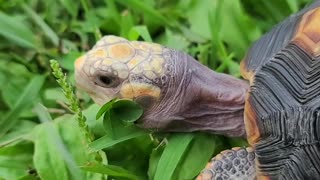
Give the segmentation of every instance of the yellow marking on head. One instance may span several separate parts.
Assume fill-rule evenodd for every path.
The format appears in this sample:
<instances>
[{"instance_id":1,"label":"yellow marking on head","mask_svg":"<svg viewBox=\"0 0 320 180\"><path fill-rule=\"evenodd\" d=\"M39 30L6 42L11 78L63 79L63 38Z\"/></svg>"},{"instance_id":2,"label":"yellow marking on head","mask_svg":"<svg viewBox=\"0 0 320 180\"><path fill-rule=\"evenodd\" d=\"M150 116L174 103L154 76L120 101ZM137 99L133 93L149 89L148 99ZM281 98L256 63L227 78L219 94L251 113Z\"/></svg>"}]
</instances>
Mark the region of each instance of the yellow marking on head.
<instances>
[{"instance_id":1,"label":"yellow marking on head","mask_svg":"<svg viewBox=\"0 0 320 180\"><path fill-rule=\"evenodd\" d=\"M110 44L117 43L123 41L128 41L126 39L119 37L111 35L107 36L106 35L103 39L106 43Z\"/></svg>"},{"instance_id":2,"label":"yellow marking on head","mask_svg":"<svg viewBox=\"0 0 320 180\"><path fill-rule=\"evenodd\" d=\"M152 71L152 67L149 62L145 62L144 64L143 62L143 70L146 71Z\"/></svg>"},{"instance_id":3,"label":"yellow marking on head","mask_svg":"<svg viewBox=\"0 0 320 180\"><path fill-rule=\"evenodd\" d=\"M132 69L133 68L143 60L141 57L136 57L132 59L127 63L129 69Z\"/></svg>"},{"instance_id":4,"label":"yellow marking on head","mask_svg":"<svg viewBox=\"0 0 320 180\"><path fill-rule=\"evenodd\" d=\"M112 65L114 62L114 60L109 58L105 58L102 62L103 65Z\"/></svg>"},{"instance_id":5,"label":"yellow marking on head","mask_svg":"<svg viewBox=\"0 0 320 180\"><path fill-rule=\"evenodd\" d=\"M161 45L153 43L150 43L150 47L154 53L162 53L163 47Z\"/></svg>"},{"instance_id":6,"label":"yellow marking on head","mask_svg":"<svg viewBox=\"0 0 320 180\"><path fill-rule=\"evenodd\" d=\"M108 50L110 57L116 60L122 61L122 62L126 61L134 55L135 50L128 45L126 44L121 44L123 43L119 44L111 45Z\"/></svg>"},{"instance_id":7,"label":"yellow marking on head","mask_svg":"<svg viewBox=\"0 0 320 180\"><path fill-rule=\"evenodd\" d=\"M77 69L81 69L84 62L84 57L86 56L82 56L77 59L76 60L74 63L76 68Z\"/></svg>"},{"instance_id":8,"label":"yellow marking on head","mask_svg":"<svg viewBox=\"0 0 320 180\"><path fill-rule=\"evenodd\" d=\"M161 92L160 88L150 84L144 83L129 83L123 85L120 90L120 94L122 97L123 98L127 98L132 99L141 96L150 96L154 97L158 99L160 96L160 92Z\"/></svg>"},{"instance_id":9,"label":"yellow marking on head","mask_svg":"<svg viewBox=\"0 0 320 180\"><path fill-rule=\"evenodd\" d=\"M136 42L131 42L131 45L135 48L139 49L143 51L149 52L150 50L153 53L157 54L161 54L163 49L164 48L160 45L155 43L145 42L140 42L134 41Z\"/></svg>"},{"instance_id":10,"label":"yellow marking on head","mask_svg":"<svg viewBox=\"0 0 320 180\"><path fill-rule=\"evenodd\" d=\"M153 71L156 73L161 74L163 74L164 70L163 67L164 59L160 57L156 57L154 58L153 58L151 62L151 66L153 67Z\"/></svg>"},{"instance_id":11,"label":"yellow marking on head","mask_svg":"<svg viewBox=\"0 0 320 180\"><path fill-rule=\"evenodd\" d=\"M98 49L94 51L93 54L94 57L102 57L106 56L107 53L106 52L104 49Z\"/></svg>"}]
</instances>

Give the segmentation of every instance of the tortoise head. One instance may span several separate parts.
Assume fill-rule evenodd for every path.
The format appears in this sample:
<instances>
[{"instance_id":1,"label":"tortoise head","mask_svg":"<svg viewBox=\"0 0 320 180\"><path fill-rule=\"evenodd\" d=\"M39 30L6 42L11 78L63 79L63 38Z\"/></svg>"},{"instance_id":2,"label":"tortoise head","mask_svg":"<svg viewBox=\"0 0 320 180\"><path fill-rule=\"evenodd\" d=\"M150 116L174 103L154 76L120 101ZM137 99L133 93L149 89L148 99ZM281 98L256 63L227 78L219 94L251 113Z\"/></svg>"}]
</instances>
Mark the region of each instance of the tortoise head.
<instances>
[{"instance_id":1,"label":"tortoise head","mask_svg":"<svg viewBox=\"0 0 320 180\"><path fill-rule=\"evenodd\" d=\"M144 109L144 115L137 123L142 127L156 130L171 131L194 131L201 130L225 134L233 136L239 136L244 135L243 115L244 97L246 91L248 87L247 83L229 76L216 73L210 70L196 61L191 57L181 52L164 47L154 43L131 41L115 36L105 36L87 53L75 61L75 73L77 86L87 92L97 104L103 104L116 97L121 98L132 99L141 105Z\"/></svg>"}]
</instances>

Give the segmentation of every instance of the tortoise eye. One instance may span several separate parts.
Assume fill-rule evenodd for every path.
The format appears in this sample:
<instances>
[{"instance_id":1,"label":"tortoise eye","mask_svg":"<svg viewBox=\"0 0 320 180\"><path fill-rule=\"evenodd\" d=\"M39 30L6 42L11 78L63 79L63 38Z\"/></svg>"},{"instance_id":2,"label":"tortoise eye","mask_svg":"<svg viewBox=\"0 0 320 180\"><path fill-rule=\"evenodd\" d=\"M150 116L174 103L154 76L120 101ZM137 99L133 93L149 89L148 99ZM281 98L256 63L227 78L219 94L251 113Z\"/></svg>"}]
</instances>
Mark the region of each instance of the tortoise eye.
<instances>
[{"instance_id":1,"label":"tortoise eye","mask_svg":"<svg viewBox=\"0 0 320 180\"><path fill-rule=\"evenodd\" d=\"M118 77L111 75L99 75L96 77L95 84L96 84L103 87L108 88L112 88L118 86L120 83L120 81Z\"/></svg>"}]
</instances>

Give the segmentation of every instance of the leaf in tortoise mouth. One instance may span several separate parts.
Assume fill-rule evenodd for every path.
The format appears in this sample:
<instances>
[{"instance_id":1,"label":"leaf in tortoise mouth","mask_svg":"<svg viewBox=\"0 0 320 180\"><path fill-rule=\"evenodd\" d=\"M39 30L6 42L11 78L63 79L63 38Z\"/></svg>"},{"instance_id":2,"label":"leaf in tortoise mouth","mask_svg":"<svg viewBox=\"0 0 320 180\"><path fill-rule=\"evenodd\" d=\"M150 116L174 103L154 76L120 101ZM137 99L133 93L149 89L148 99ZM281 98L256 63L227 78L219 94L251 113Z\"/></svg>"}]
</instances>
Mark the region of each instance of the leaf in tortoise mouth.
<instances>
[{"instance_id":1,"label":"leaf in tortoise mouth","mask_svg":"<svg viewBox=\"0 0 320 180\"><path fill-rule=\"evenodd\" d=\"M136 121L141 117L143 113L143 109L140 106L140 105L135 102L131 100L125 99L112 99L112 100L103 105L96 115L96 119L99 119L104 113L104 120L109 120L113 121L115 120L119 121L119 120L124 122L127 123L132 123Z\"/></svg>"},{"instance_id":2,"label":"leaf in tortoise mouth","mask_svg":"<svg viewBox=\"0 0 320 180\"><path fill-rule=\"evenodd\" d=\"M141 130L133 126L129 126L131 125L141 117L143 113L143 109L140 106L140 105L135 102L131 100L125 99L113 99L101 107L96 116L96 119L98 119L103 115L104 115L103 122L103 124L105 128L109 134L114 139L116 139L120 137L125 134L136 132Z\"/></svg>"}]
</instances>

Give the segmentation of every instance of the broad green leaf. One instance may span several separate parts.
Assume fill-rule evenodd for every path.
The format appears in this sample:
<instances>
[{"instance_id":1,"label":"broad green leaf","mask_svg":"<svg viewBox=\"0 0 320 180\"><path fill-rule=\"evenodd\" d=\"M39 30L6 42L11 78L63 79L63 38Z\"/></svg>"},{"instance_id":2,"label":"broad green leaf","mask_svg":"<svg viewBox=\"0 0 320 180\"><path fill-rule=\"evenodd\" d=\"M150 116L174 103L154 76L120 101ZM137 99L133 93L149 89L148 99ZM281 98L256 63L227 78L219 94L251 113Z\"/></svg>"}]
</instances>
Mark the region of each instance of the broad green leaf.
<instances>
[{"instance_id":1,"label":"broad green leaf","mask_svg":"<svg viewBox=\"0 0 320 180\"><path fill-rule=\"evenodd\" d=\"M167 180L172 179L173 174L178 165L192 140L193 140L194 136L193 134L175 134L168 139L168 143L161 157L157 166L157 170L155 174L154 180Z\"/></svg>"},{"instance_id":2,"label":"broad green leaf","mask_svg":"<svg viewBox=\"0 0 320 180\"><path fill-rule=\"evenodd\" d=\"M117 99L113 99L111 100L102 106L99 110L96 115L96 120L98 120L101 116L102 118L102 115L108 111L110 111L113 105L116 100Z\"/></svg>"},{"instance_id":3,"label":"broad green leaf","mask_svg":"<svg viewBox=\"0 0 320 180\"><path fill-rule=\"evenodd\" d=\"M62 58L58 60L58 61L61 66L62 67L68 70L73 71L74 69L74 64L75 60L81 56L82 54L81 52L75 51L69 51L69 53L67 54Z\"/></svg>"},{"instance_id":4,"label":"broad green leaf","mask_svg":"<svg viewBox=\"0 0 320 180\"><path fill-rule=\"evenodd\" d=\"M2 147L0 149L0 178L9 179L18 179L19 177L27 175L29 169L32 168L32 162L33 146L34 145L29 142L24 142L26 143L20 143L12 146Z\"/></svg>"},{"instance_id":5,"label":"broad green leaf","mask_svg":"<svg viewBox=\"0 0 320 180\"><path fill-rule=\"evenodd\" d=\"M128 134L141 131L141 130L132 125L133 122L137 120L141 117L143 113L143 109L135 102L131 100L123 99L114 99L103 105L97 114L96 119L100 118L103 113L104 113L103 124L107 132L110 136L111 137L115 139L119 138Z\"/></svg>"},{"instance_id":6,"label":"broad green leaf","mask_svg":"<svg viewBox=\"0 0 320 180\"><path fill-rule=\"evenodd\" d=\"M190 42L184 37L178 34L174 34L173 32L168 29L166 29L165 37L162 42L165 46L171 48L179 50L186 51L188 46L190 45Z\"/></svg>"},{"instance_id":7,"label":"broad green leaf","mask_svg":"<svg viewBox=\"0 0 320 180\"><path fill-rule=\"evenodd\" d=\"M44 98L47 100L51 100L65 102L65 103L69 101L67 99L64 95L63 91L60 90L62 89L57 87L55 88L49 88L45 89L44 94Z\"/></svg>"},{"instance_id":8,"label":"broad green leaf","mask_svg":"<svg viewBox=\"0 0 320 180\"><path fill-rule=\"evenodd\" d=\"M103 118L101 117L100 119L96 120L96 115L98 111L101 107L100 106L96 104L92 104L92 105L87 108L88 109L83 110L83 114L87 119L87 124L94 134L98 137L104 136L106 133L106 131L104 127L103 126Z\"/></svg>"},{"instance_id":9,"label":"broad green leaf","mask_svg":"<svg viewBox=\"0 0 320 180\"><path fill-rule=\"evenodd\" d=\"M17 45L27 48L32 48L34 49L38 48L38 47L35 40L36 38L35 36L28 26L24 23L22 19L8 15L2 12L0 12L0 20L1 24L0 29L0 35L6 38L11 41Z\"/></svg>"},{"instance_id":10,"label":"broad green leaf","mask_svg":"<svg viewBox=\"0 0 320 180\"><path fill-rule=\"evenodd\" d=\"M94 159L93 155L90 155L87 150L87 143L84 134L79 127L73 116L67 115L63 116L56 120L52 121L50 116L43 106L38 105L35 110L43 123L36 128L34 132L35 146L34 163L39 175L42 179L46 179L53 180L57 179L61 180L66 179L85 179L90 176L97 179L97 175L93 174L88 174L80 169L77 165L82 165Z\"/></svg>"},{"instance_id":11,"label":"broad green leaf","mask_svg":"<svg viewBox=\"0 0 320 180\"><path fill-rule=\"evenodd\" d=\"M10 132L6 134L0 138L0 147L4 146L9 144L18 142L24 139L28 139L29 138L29 134L33 129L36 125L34 122L25 120L20 120L18 124L13 127Z\"/></svg>"},{"instance_id":12,"label":"broad green leaf","mask_svg":"<svg viewBox=\"0 0 320 180\"><path fill-rule=\"evenodd\" d=\"M140 106L140 105L135 102L131 100L124 99L121 99L117 100L112 104L111 113L110 115L111 121L122 121L127 123L131 123L137 120L141 117L143 113L143 109Z\"/></svg>"},{"instance_id":13,"label":"broad green leaf","mask_svg":"<svg viewBox=\"0 0 320 180\"><path fill-rule=\"evenodd\" d=\"M88 163L87 165L83 166L81 166L81 168L87 171L92 172L104 174L114 177L123 178L134 180L138 180L139 178L131 172L122 168L122 167L111 165L106 165L95 163Z\"/></svg>"},{"instance_id":14,"label":"broad green leaf","mask_svg":"<svg viewBox=\"0 0 320 180\"><path fill-rule=\"evenodd\" d=\"M26 108L28 108L34 103L34 99L39 95L40 90L43 85L46 76L42 76L38 75L33 78L20 96L21 97L17 97L17 100L14 106L0 121L0 127L2 127L0 130L0 136L12 128L18 121L19 116L22 111Z\"/></svg>"}]
</instances>

